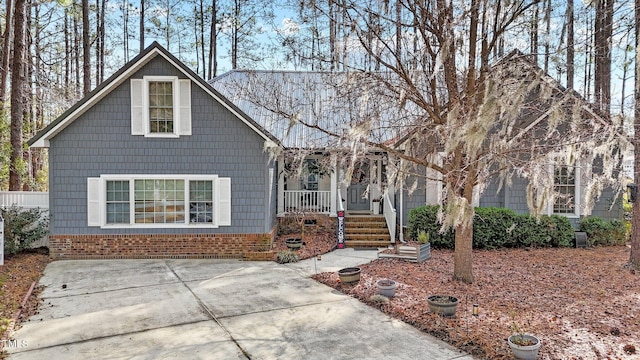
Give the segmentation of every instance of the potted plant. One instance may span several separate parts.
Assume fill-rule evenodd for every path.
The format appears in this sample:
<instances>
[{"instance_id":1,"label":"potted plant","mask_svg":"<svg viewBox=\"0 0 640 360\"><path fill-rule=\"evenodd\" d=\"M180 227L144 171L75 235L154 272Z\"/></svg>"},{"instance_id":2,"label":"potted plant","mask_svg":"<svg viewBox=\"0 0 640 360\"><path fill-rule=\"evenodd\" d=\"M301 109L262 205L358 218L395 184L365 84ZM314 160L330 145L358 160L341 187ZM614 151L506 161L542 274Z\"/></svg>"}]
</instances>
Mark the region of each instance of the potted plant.
<instances>
[{"instance_id":1,"label":"potted plant","mask_svg":"<svg viewBox=\"0 0 640 360\"><path fill-rule=\"evenodd\" d=\"M395 295L395 291L397 287L397 283L393 280L389 279L381 279L376 281L376 285L379 294L388 298L390 298L394 296Z\"/></svg>"},{"instance_id":2,"label":"potted plant","mask_svg":"<svg viewBox=\"0 0 640 360\"><path fill-rule=\"evenodd\" d=\"M459 300L455 297L447 295L432 295L427 298L428 305L431 311L437 314L444 316L451 316L455 315L456 310Z\"/></svg>"},{"instance_id":3,"label":"potted plant","mask_svg":"<svg viewBox=\"0 0 640 360\"><path fill-rule=\"evenodd\" d=\"M338 274L341 282L344 283L354 283L359 281L360 280L360 276L361 270L359 267L349 267L347 268L339 269Z\"/></svg>"},{"instance_id":4,"label":"potted plant","mask_svg":"<svg viewBox=\"0 0 640 360\"><path fill-rule=\"evenodd\" d=\"M286 239L285 242L287 248L294 250L300 249L304 244L303 239L304 239L306 215L305 211L295 211L293 213L295 222L298 226L300 233L300 238L294 237Z\"/></svg>"},{"instance_id":5,"label":"potted plant","mask_svg":"<svg viewBox=\"0 0 640 360\"><path fill-rule=\"evenodd\" d=\"M419 263L430 258L430 241L429 233L423 230L419 232L418 237L417 260Z\"/></svg>"},{"instance_id":6,"label":"potted plant","mask_svg":"<svg viewBox=\"0 0 640 360\"><path fill-rule=\"evenodd\" d=\"M302 248L301 247L303 243L301 238L289 238L285 240L286 246L290 249L296 250L300 248Z\"/></svg>"},{"instance_id":7,"label":"potted plant","mask_svg":"<svg viewBox=\"0 0 640 360\"><path fill-rule=\"evenodd\" d=\"M540 339L530 334L526 334L516 321L514 320L511 327L513 334L508 339L508 343L516 359L529 360L533 360L537 359L539 350L541 343Z\"/></svg>"}]
</instances>

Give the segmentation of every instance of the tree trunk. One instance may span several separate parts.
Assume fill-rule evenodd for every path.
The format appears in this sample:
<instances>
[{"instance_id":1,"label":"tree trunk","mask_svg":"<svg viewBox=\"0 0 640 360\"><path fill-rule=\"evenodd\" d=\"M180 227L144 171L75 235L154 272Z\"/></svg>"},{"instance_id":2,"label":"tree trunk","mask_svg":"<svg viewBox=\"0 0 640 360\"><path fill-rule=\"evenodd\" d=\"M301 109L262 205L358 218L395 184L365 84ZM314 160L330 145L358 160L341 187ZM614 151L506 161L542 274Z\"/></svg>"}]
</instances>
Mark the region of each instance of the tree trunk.
<instances>
[{"instance_id":1,"label":"tree trunk","mask_svg":"<svg viewBox=\"0 0 640 360\"><path fill-rule=\"evenodd\" d=\"M203 5L204 0L199 0L200 24L199 30L200 34L199 40L201 53L202 63L202 77L206 79L206 68L205 51L204 30L205 32L204 25L205 20L204 7L204 3Z\"/></svg>"},{"instance_id":2,"label":"tree trunk","mask_svg":"<svg viewBox=\"0 0 640 360\"><path fill-rule=\"evenodd\" d=\"M81 40L80 27L77 8L78 4L74 0L73 7L74 7L73 16L74 38L73 51L74 57L75 83L75 91L76 95L81 95L82 84L81 81L80 54Z\"/></svg>"},{"instance_id":3,"label":"tree trunk","mask_svg":"<svg viewBox=\"0 0 640 360\"><path fill-rule=\"evenodd\" d=\"M595 60L594 83L594 94L596 106L606 114L610 114L610 103L611 55L611 46L612 28L613 0L596 0L596 13L594 27L594 48Z\"/></svg>"},{"instance_id":4,"label":"tree trunk","mask_svg":"<svg viewBox=\"0 0 640 360\"><path fill-rule=\"evenodd\" d=\"M145 20L145 0L141 0L140 3L140 14L139 35L140 39L139 52L143 51L145 47L145 24L144 26Z\"/></svg>"},{"instance_id":5,"label":"tree trunk","mask_svg":"<svg viewBox=\"0 0 640 360\"><path fill-rule=\"evenodd\" d=\"M550 24L551 10L551 0L546 0L546 4L544 4L545 8L545 13L544 17L546 26L545 29L545 42L544 49L545 47L544 62L544 72L549 74L549 68L550 46L549 42L550 38L550 32L551 28Z\"/></svg>"},{"instance_id":6,"label":"tree trunk","mask_svg":"<svg viewBox=\"0 0 640 360\"><path fill-rule=\"evenodd\" d=\"M90 31L89 26L89 9L88 0L82 0L82 36L83 58L83 96L90 92L91 88L90 57L90 40L89 35Z\"/></svg>"},{"instance_id":7,"label":"tree trunk","mask_svg":"<svg viewBox=\"0 0 640 360\"><path fill-rule=\"evenodd\" d=\"M15 4L14 23L14 45L11 78L11 113L10 138L11 148L9 174L9 191L20 191L22 182L21 175L21 169L23 164L22 139L22 130L24 111L24 100L25 94L24 90L25 80L24 66L25 38L25 0L16 0Z\"/></svg>"},{"instance_id":8,"label":"tree trunk","mask_svg":"<svg viewBox=\"0 0 640 360\"><path fill-rule=\"evenodd\" d=\"M239 0L235 0L234 3L234 18L233 16L234 25L232 29L232 33L231 56L231 65L232 69L237 69L238 44L239 34L240 11L240 7Z\"/></svg>"},{"instance_id":9,"label":"tree trunk","mask_svg":"<svg viewBox=\"0 0 640 360\"><path fill-rule=\"evenodd\" d=\"M216 0L212 0L212 10L210 35L209 50L208 78L211 79L217 75L217 33L216 29L217 21L217 4Z\"/></svg>"},{"instance_id":10,"label":"tree trunk","mask_svg":"<svg viewBox=\"0 0 640 360\"><path fill-rule=\"evenodd\" d=\"M2 57L0 64L0 104L3 108L6 100L6 86L10 65L9 67L9 62L11 50L12 26L13 4L13 0L6 0L6 8L5 31L3 35Z\"/></svg>"},{"instance_id":11,"label":"tree trunk","mask_svg":"<svg viewBox=\"0 0 640 360\"><path fill-rule=\"evenodd\" d=\"M538 49L538 30L539 10L539 6L537 3L533 8L533 18L531 21L531 26L530 33L531 31L530 44L530 50L533 60L537 65Z\"/></svg>"},{"instance_id":12,"label":"tree trunk","mask_svg":"<svg viewBox=\"0 0 640 360\"><path fill-rule=\"evenodd\" d=\"M463 222L455 228L454 268L453 279L462 281L470 284L474 282L473 272L472 268L473 262L473 215L471 215L471 219ZM473 211L472 201L473 193L473 186L470 181L467 181L464 188L464 197L467 201L469 207L471 207L470 211Z\"/></svg>"},{"instance_id":13,"label":"tree trunk","mask_svg":"<svg viewBox=\"0 0 640 360\"><path fill-rule=\"evenodd\" d=\"M634 159L634 176L636 183L640 177L640 49L640 0L635 0L635 89L634 96L635 100L634 123L634 151L636 155ZM636 200L633 204L632 229L630 259L629 261L631 265L640 270L640 201Z\"/></svg>"},{"instance_id":14,"label":"tree trunk","mask_svg":"<svg viewBox=\"0 0 640 360\"><path fill-rule=\"evenodd\" d=\"M567 57L566 61L567 75L567 89L574 89L574 75L575 63L574 56L575 52L574 35L574 11L573 2L569 0L567 7L567 16L566 14L567 22Z\"/></svg>"}]
</instances>

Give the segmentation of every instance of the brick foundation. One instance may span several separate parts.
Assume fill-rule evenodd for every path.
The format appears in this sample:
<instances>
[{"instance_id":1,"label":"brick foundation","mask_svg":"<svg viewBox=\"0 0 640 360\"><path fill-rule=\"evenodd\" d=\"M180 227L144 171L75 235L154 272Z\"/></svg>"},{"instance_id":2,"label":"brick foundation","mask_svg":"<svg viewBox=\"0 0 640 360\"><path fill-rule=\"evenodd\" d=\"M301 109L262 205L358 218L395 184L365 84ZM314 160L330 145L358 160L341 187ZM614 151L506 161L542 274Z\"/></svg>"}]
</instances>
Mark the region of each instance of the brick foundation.
<instances>
[{"instance_id":1,"label":"brick foundation","mask_svg":"<svg viewBox=\"0 0 640 360\"><path fill-rule=\"evenodd\" d=\"M271 247L276 228L269 233L263 234L159 234L113 235L51 235L49 239L49 252L52 259L125 259L148 258L233 258L251 260L264 260L272 258ZM262 255L258 253L270 253Z\"/></svg>"}]
</instances>

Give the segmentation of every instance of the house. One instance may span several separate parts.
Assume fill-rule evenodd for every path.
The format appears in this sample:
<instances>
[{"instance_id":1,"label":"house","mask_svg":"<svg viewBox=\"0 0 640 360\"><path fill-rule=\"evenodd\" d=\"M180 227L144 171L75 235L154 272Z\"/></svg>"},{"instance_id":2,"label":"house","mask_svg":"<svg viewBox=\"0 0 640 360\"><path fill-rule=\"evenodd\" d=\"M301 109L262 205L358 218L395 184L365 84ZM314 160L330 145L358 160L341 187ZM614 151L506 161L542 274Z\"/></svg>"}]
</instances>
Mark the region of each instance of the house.
<instances>
[{"instance_id":1,"label":"house","mask_svg":"<svg viewBox=\"0 0 640 360\"><path fill-rule=\"evenodd\" d=\"M279 219L289 214L300 214L349 218L382 223L382 231L374 234L348 234L353 239L363 239L357 244L378 245L396 241L397 227L406 225L408 212L412 207L441 201L442 183L435 178L422 181L414 192L400 186L397 190L387 178L387 169L399 162L381 149L362 146L363 157L349 159L342 150L346 146L325 130L343 128L345 123L351 124L347 136L356 138L365 134L389 146L402 146L401 140L411 128L411 118L398 112L398 106L375 100L387 95L363 74L327 74L315 72L264 72L232 71L207 83L158 44L154 43L32 138L27 144L49 149L50 254L54 258L161 258L165 257L248 258L276 236ZM515 180L511 186L486 192L476 199L477 204L518 208L523 196ZM284 113L258 105L261 98L291 102L293 112ZM567 192L574 191L576 203L582 194L578 182L565 176L562 184ZM364 116L380 116L379 128L364 130L358 120ZM280 99L278 95L286 84L295 84L285 92L292 96ZM345 92L359 92L358 101L351 101ZM410 105L402 105L407 114L414 110ZM570 215L583 216L575 207ZM306 127L299 123L304 120L313 122Z\"/></svg>"},{"instance_id":2,"label":"house","mask_svg":"<svg viewBox=\"0 0 640 360\"><path fill-rule=\"evenodd\" d=\"M392 243L395 239L394 226L406 226L409 210L425 204L441 204L443 192L442 176L424 168L418 170L424 177L411 177L393 187L391 181L387 181L387 168L404 161L381 149L373 148L362 150L356 164L335 154L350 144L340 143L339 136L329 136L318 129L334 134L352 127L357 133L358 121L369 116L377 116L376 129L365 129L372 141L400 149L413 130L414 121L403 115L417 110L408 102L398 105L397 94L388 94L378 78L387 77L382 81L389 84L396 80L393 76L377 73L378 81L370 79L368 74L360 72L332 73L320 72L235 70L213 79L210 83L260 125L281 140L285 149L305 149L306 160L315 162L324 157L326 173L307 171L298 174L285 171L288 159L296 155L281 155L278 159L278 215L299 207L298 200L311 198L326 199L327 203L318 210L334 217L339 204L348 212L361 211L384 214ZM622 215L621 199L613 188L607 186L595 200L588 181L603 168L598 160L581 159L570 169L550 158L565 156L561 153L549 153L545 171L549 176L558 195L541 209L541 214L566 216L576 226L582 217L593 215L609 219L620 219ZM514 51L494 66L501 66L516 83L522 80L522 73L534 79L535 87L529 86L523 105L535 104L523 110L514 122L514 128L520 129L513 138L536 136L545 131L556 100L560 98L572 107L574 113L604 127L608 127L609 122L574 91L568 91L520 52ZM522 214L530 212L527 196L528 178L515 176L501 183L497 178L489 181L484 191L474 191L473 205L483 207L505 207ZM530 155L523 150L521 160ZM401 241L404 232L396 232ZM507 86L508 80L504 79L502 86ZM357 171L365 176L354 176ZM391 99L391 105L382 99Z\"/></svg>"},{"instance_id":3,"label":"house","mask_svg":"<svg viewBox=\"0 0 640 360\"><path fill-rule=\"evenodd\" d=\"M276 163L263 149L280 146L279 141L248 117L158 44L154 43L41 131L28 142L30 146L49 148L50 251L52 258L241 257L275 235L276 227Z\"/></svg>"}]
</instances>

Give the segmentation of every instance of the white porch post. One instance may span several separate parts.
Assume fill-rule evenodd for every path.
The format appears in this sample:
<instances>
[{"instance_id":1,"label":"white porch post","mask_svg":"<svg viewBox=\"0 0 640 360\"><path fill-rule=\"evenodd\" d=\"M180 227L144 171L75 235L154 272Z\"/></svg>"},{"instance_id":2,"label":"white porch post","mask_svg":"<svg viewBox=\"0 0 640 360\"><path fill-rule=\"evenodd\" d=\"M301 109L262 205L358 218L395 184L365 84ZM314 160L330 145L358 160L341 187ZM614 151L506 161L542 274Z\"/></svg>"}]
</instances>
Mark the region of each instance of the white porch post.
<instances>
[{"instance_id":1,"label":"white porch post","mask_svg":"<svg viewBox=\"0 0 640 360\"><path fill-rule=\"evenodd\" d=\"M278 179L277 186L277 214L283 214L285 209L284 192L285 179L284 172L284 156L280 155L277 162Z\"/></svg>"},{"instance_id":2,"label":"white porch post","mask_svg":"<svg viewBox=\"0 0 640 360\"><path fill-rule=\"evenodd\" d=\"M330 216L337 216L337 189L338 183L337 178L338 176L337 159L334 158L332 161L332 171L330 177Z\"/></svg>"}]
</instances>

